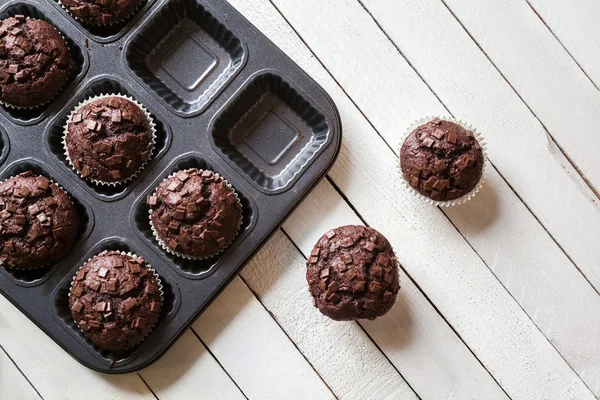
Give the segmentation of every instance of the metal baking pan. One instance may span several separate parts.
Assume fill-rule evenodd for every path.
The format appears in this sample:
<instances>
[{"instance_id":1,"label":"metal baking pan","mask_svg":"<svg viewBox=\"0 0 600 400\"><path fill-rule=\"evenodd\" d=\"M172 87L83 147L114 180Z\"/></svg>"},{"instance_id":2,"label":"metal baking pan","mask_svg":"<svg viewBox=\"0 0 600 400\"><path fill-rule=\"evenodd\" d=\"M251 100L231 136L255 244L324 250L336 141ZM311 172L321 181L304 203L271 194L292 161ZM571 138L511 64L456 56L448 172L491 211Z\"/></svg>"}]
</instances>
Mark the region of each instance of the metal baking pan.
<instances>
[{"instance_id":1,"label":"metal baking pan","mask_svg":"<svg viewBox=\"0 0 600 400\"><path fill-rule=\"evenodd\" d=\"M58 96L46 106L31 111L0 107L0 181L28 169L47 176L63 187L73 198L82 222L77 242L69 255L58 263L33 271L19 271L0 268L0 292L84 366L106 373L126 373L144 368L159 358L282 223L285 218L325 174L335 160L341 144L341 122L336 108L329 96L308 76L224 0L147 0L131 20L105 28L86 28L66 13L56 0L14 0L0 7L0 19L19 14L48 21L61 32L70 46L73 62L70 80ZM85 260L105 249L131 251L145 258L160 275L164 286L164 304L159 321L146 340L133 349L119 354L97 348L77 327L68 309L68 290L73 274ZM151 234L145 198L163 179L176 170L194 167L215 170L234 186L243 204L243 221L240 233L226 251L208 260L190 261L172 256L160 248ZM116 186L98 186L82 180L69 166L65 158L61 141L67 114L81 101L93 95L119 93L132 96L149 110L157 125L156 154L140 175L127 184Z\"/></svg>"}]
</instances>

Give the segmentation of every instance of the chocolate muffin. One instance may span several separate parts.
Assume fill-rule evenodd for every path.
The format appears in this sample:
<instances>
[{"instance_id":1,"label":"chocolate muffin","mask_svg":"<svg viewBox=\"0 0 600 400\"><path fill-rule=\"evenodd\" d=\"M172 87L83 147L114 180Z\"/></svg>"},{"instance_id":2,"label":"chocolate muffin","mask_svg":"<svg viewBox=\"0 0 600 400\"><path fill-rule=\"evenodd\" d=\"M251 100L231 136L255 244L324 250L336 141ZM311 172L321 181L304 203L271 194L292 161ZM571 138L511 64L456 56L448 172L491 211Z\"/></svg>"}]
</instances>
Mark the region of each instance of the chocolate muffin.
<instances>
[{"instance_id":1,"label":"chocolate muffin","mask_svg":"<svg viewBox=\"0 0 600 400\"><path fill-rule=\"evenodd\" d=\"M207 170L190 169L180 171L161 182L155 193L147 197L147 203L151 211L150 218L154 233L162 246L175 253L193 258L204 258L217 254L230 244L236 235L241 225L242 211L239 201L235 193L219 175Z\"/></svg>"},{"instance_id":2,"label":"chocolate muffin","mask_svg":"<svg viewBox=\"0 0 600 400\"><path fill-rule=\"evenodd\" d=\"M129 17L141 3L143 0L61 0L62 5L66 8L68 12L86 24L91 25L109 25L115 22L121 21Z\"/></svg>"},{"instance_id":3,"label":"chocolate muffin","mask_svg":"<svg viewBox=\"0 0 600 400\"><path fill-rule=\"evenodd\" d=\"M162 302L160 290L160 282L141 257L133 257L117 251L104 251L83 265L74 277L69 298L69 306L74 320L89 339L102 349L117 351L126 350L143 341L158 320Z\"/></svg>"},{"instance_id":4,"label":"chocolate muffin","mask_svg":"<svg viewBox=\"0 0 600 400\"><path fill-rule=\"evenodd\" d=\"M314 299L314 305L325 315L335 320L374 319L387 313L395 303L399 287L398 264L391 245L384 236L370 227L358 226L342 226L323 235L313 249L307 263L307 271L306 275L310 292Z\"/></svg>"},{"instance_id":5,"label":"chocolate muffin","mask_svg":"<svg viewBox=\"0 0 600 400\"><path fill-rule=\"evenodd\" d=\"M30 108L42 105L52 99L61 89L69 77L71 58L68 46L60 34L52 25L40 20L26 18L22 14L0 21L0 101L11 106L26 108Z\"/></svg>"},{"instance_id":6,"label":"chocolate muffin","mask_svg":"<svg viewBox=\"0 0 600 400\"><path fill-rule=\"evenodd\" d=\"M135 176L140 169L150 160L154 144L154 128L144 111L133 102L119 96L105 96L76 109L68 121L65 141L67 156L75 168L83 178L102 183L113 183L126 181Z\"/></svg>"},{"instance_id":7,"label":"chocolate muffin","mask_svg":"<svg viewBox=\"0 0 600 400\"><path fill-rule=\"evenodd\" d=\"M484 162L484 154L481 146L475 137L474 133L453 122L437 118L418 127L408 135L401 148L401 167L404 177L410 186L423 195L437 201L448 201L457 199L471 192L477 185L482 177Z\"/></svg>"},{"instance_id":8,"label":"chocolate muffin","mask_svg":"<svg viewBox=\"0 0 600 400\"><path fill-rule=\"evenodd\" d=\"M8 268L21 269L32 269L56 262L66 256L73 244L78 233L79 220L74 206L68 194L47 178L42 176L36 176L31 172L25 172L7 180L0 184L0 264Z\"/></svg>"}]
</instances>

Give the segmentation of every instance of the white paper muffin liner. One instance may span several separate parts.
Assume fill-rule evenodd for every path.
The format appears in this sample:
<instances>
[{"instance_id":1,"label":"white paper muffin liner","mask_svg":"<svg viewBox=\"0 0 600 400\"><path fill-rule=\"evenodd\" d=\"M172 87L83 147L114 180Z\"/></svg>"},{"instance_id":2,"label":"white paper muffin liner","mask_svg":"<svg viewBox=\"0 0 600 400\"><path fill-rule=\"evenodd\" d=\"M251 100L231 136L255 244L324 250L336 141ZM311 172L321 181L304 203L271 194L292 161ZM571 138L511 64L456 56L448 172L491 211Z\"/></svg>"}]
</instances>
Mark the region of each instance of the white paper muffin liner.
<instances>
[{"instance_id":1,"label":"white paper muffin liner","mask_svg":"<svg viewBox=\"0 0 600 400\"><path fill-rule=\"evenodd\" d=\"M24 268L12 267L7 265L3 265L3 261L0 259L0 268L4 268L8 270L15 271L32 271L42 269L50 266L50 263L46 264L33 268ZM43 175L39 175L33 172L33 176L41 176L47 178L50 182L51 186L53 184L66 193L70 200L75 210L76 207L72 199L73 199L71 195L61 186L48 177ZM20 175L20 173L10 177L0 182L0 185L7 181ZM22 173L29 172L27 171L23 171ZM77 242L77 238L74 243ZM81 223L81 221L78 222Z\"/></svg>"},{"instance_id":2,"label":"white paper muffin liner","mask_svg":"<svg viewBox=\"0 0 600 400\"><path fill-rule=\"evenodd\" d=\"M240 218L240 226L226 245L215 253L208 256L200 257L187 255L173 250L167 246L167 244L161 239L154 226L152 219L152 209L149 207L149 222L154 237L163 250L175 256L189 260L202 260L209 259L222 253L228 248L238 235L241 229L241 222L243 215ZM237 202L240 206L240 207L243 212L243 207L235 188L225 179L218 174L214 173L215 177L221 178L228 188L233 192ZM175 176L179 170L161 181L151 196L157 196L158 187L162 182ZM204 170L193 168L182 170L185 172L196 171L204 171Z\"/></svg>"},{"instance_id":3,"label":"white paper muffin liner","mask_svg":"<svg viewBox=\"0 0 600 400\"><path fill-rule=\"evenodd\" d=\"M9 108L19 110L33 110L45 106L51 102L61 93L68 82L69 81L68 77L67 77L58 91L49 99L45 102L34 106L28 107L17 106L0 100L0 104ZM26 17L27 20L38 20L44 22L48 24L61 36L64 42L67 46L70 56L71 54L71 49L67 41L64 36L52 23L36 18ZM69 75L72 73L69 71Z\"/></svg>"},{"instance_id":4,"label":"white paper muffin liner","mask_svg":"<svg viewBox=\"0 0 600 400\"><path fill-rule=\"evenodd\" d=\"M159 316L162 311L164 300L164 289L159 275L144 258L146 262L146 266L152 274L156 280L160 295L161 302L160 304L160 308L158 312ZM68 298L69 296L69 309L70 307L70 301L71 293L75 279L79 271L86 266L89 262L98 257L99 257L102 252L91 257L84 263L80 266L75 274L74 274L70 284ZM153 330L158 322L158 318L157 320L148 331L146 335L137 343L124 350L118 350L121 351L126 351L138 345L146 340L146 339ZM115 251L120 254L126 256L136 259L140 257L135 254L130 252L120 251ZM73 318L74 322L83 334L87 337L87 334L80 327L77 321ZM106 250L109 252L112 250Z\"/></svg>"},{"instance_id":5,"label":"white paper muffin liner","mask_svg":"<svg viewBox=\"0 0 600 400\"><path fill-rule=\"evenodd\" d=\"M63 10L80 23L85 26L98 27L109 27L114 25L125 21L131 18L142 6L145 2L144 0L140 1L130 14L121 19L113 21L112 23L108 24L89 23L71 13L68 7L63 4L60 0L58 0L58 4L60 5Z\"/></svg>"},{"instance_id":6,"label":"white paper muffin liner","mask_svg":"<svg viewBox=\"0 0 600 400\"><path fill-rule=\"evenodd\" d=\"M420 119L412 123L405 132L402 138L399 149L401 148L408 136L418 127L436 118L455 123L461 126L466 130L472 131L476 140L477 140L481 147L483 155L483 163L482 174L476 186L469 192L457 199L446 201L436 201L422 194L410 185L404 177L401 167L401 151L399 150L399 160L397 166L402 176L402 180L404 187L426 203L434 206L447 207L459 205L471 200L481 190L487 175L488 162L487 159L487 144L482 134L476 129L469 124L461 120L448 116L428 116Z\"/></svg>"},{"instance_id":7,"label":"white paper muffin liner","mask_svg":"<svg viewBox=\"0 0 600 400\"><path fill-rule=\"evenodd\" d=\"M133 98L119 93L114 94L103 94L91 97L79 103L71 112L68 116L67 121L63 129L63 138L62 142L65 156L70 166L81 178L97 185L116 186L129 182L136 178L153 158L156 144L156 125L149 111L140 103ZM82 176L81 171L78 170L73 163L68 152L67 139L69 125L72 121L73 115L75 114L83 107L98 100L109 97L118 97L130 101L140 108L145 115L149 125L151 133L151 142L152 146L148 160L145 161L136 172L126 179L124 180L109 182L102 181L88 177L86 178Z\"/></svg>"}]
</instances>

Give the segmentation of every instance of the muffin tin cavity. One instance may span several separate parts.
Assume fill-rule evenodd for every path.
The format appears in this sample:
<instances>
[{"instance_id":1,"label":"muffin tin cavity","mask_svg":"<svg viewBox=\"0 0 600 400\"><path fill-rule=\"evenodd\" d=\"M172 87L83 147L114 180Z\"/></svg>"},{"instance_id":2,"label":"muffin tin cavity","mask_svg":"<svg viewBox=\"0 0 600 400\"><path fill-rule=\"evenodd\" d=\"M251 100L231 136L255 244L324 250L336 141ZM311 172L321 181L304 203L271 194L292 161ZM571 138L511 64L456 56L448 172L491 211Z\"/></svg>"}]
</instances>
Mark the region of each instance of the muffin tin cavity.
<instances>
[{"instance_id":1,"label":"muffin tin cavity","mask_svg":"<svg viewBox=\"0 0 600 400\"><path fill-rule=\"evenodd\" d=\"M12 122L23 125L32 125L40 122L49 114L52 107L66 97L71 89L83 78L89 67L88 52L67 33L59 27L42 12L34 3L22 1L12 3L0 11L0 20L15 16L20 14L31 18L43 20L56 27L66 41L69 47L71 55L71 72L67 81L61 90L53 100L39 107L28 109L24 109L14 108L4 105L0 108L5 112Z\"/></svg>"},{"instance_id":2,"label":"muffin tin cavity","mask_svg":"<svg viewBox=\"0 0 600 400\"><path fill-rule=\"evenodd\" d=\"M222 174L219 169L196 153L188 153L175 160L170 165L135 202L132 214L133 223L137 226L139 235L175 266L175 271L184 276L191 279L201 279L206 277L216 270L227 258L228 253L241 241L247 236L254 226L255 220L255 211L256 207L252 200L239 191L238 187L227 176ZM230 246L221 253L210 258L202 260L189 260L172 255L160 247L154 236L149 223L149 209L146 203L147 196L153 194L160 183L170 175L180 170L190 169L192 168L215 171L231 184L237 193L242 205L242 223L238 234Z\"/></svg>"},{"instance_id":3,"label":"muffin tin cavity","mask_svg":"<svg viewBox=\"0 0 600 400\"><path fill-rule=\"evenodd\" d=\"M99 26L87 25L80 22L64 10L61 6L59 0L50 0L68 16L66 17L72 19L72 22L82 29L92 40L101 43L108 43L113 42L122 37L135 22L139 16L143 14L156 0L143 0L138 8L131 17L123 21L119 21L107 26Z\"/></svg>"},{"instance_id":4,"label":"muffin tin cavity","mask_svg":"<svg viewBox=\"0 0 600 400\"><path fill-rule=\"evenodd\" d=\"M85 88L73 97L71 101L49 125L46 139L49 151L56 157L57 161L69 171L75 179L79 180L94 196L104 201L114 201L125 196L140 177L158 159L167 151L171 138L171 130L165 119L153 112L135 92L126 84L113 78L105 77L99 77L93 81ZM81 102L91 97L104 94L114 94L131 96L149 110L156 126L156 142L152 158L141 173L131 181L117 185L97 185L80 177L72 168L66 157L63 144L64 130L68 117L73 109Z\"/></svg>"},{"instance_id":5,"label":"muffin tin cavity","mask_svg":"<svg viewBox=\"0 0 600 400\"><path fill-rule=\"evenodd\" d=\"M78 198L69 187L63 183L64 179L57 179L57 174L41 163L32 159L25 159L16 162L8 166L0 175L0 183L23 172L32 171L37 175L45 176L61 187L68 193L74 204L79 218L79 228L73 248L77 247L86 240L93 228L94 224L94 217L90 206L84 201ZM11 278L15 283L21 286L35 286L41 284L52 275L52 273L66 260L64 259L54 264L47 265L41 268L30 270L25 270L0 268L0 272L5 274Z\"/></svg>"},{"instance_id":6,"label":"muffin tin cavity","mask_svg":"<svg viewBox=\"0 0 600 400\"><path fill-rule=\"evenodd\" d=\"M176 313L180 305L180 295L177 288L170 281L169 277L162 273L163 268L158 260L148 257L147 250L137 248L125 239L116 237L112 237L103 240L97 244L80 260L76 264L60 283L52 296L52 303L56 312L56 316L62 326L84 347L103 363L117 368L130 362L146 346L151 346L163 327L171 320ZM144 341L132 348L122 352L116 352L101 349L86 337L74 321L69 308L69 295L72 279L82 265L89 259L105 250L130 252L144 258L159 275L164 292L162 305L159 318L155 326Z\"/></svg>"},{"instance_id":7,"label":"muffin tin cavity","mask_svg":"<svg viewBox=\"0 0 600 400\"><path fill-rule=\"evenodd\" d=\"M306 168L327 141L330 131L325 117L318 111L289 83L272 71L254 75L215 119L211 132L216 149L237 169L244 172L259 190L269 193L280 192L288 188Z\"/></svg>"},{"instance_id":8,"label":"muffin tin cavity","mask_svg":"<svg viewBox=\"0 0 600 400\"><path fill-rule=\"evenodd\" d=\"M202 112L219 93L234 77L246 63L247 51L242 41L210 13L197 0L170 0L159 11L128 43L125 50L125 59L134 76L145 85L175 113L184 116L194 115Z\"/></svg>"},{"instance_id":9,"label":"muffin tin cavity","mask_svg":"<svg viewBox=\"0 0 600 400\"><path fill-rule=\"evenodd\" d=\"M1 126L0 129L0 166L2 165L6 158L8 154L10 146L8 138L5 131Z\"/></svg>"}]
</instances>

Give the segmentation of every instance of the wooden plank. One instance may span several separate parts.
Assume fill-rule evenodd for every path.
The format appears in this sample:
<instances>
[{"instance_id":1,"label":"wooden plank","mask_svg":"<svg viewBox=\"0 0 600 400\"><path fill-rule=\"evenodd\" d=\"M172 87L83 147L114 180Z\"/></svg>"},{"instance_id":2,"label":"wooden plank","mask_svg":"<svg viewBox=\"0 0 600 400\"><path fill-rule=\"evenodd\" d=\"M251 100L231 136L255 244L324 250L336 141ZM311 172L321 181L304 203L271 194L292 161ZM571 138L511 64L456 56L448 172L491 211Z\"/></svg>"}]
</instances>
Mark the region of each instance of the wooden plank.
<instances>
[{"instance_id":1,"label":"wooden plank","mask_svg":"<svg viewBox=\"0 0 600 400\"><path fill-rule=\"evenodd\" d=\"M405 273L400 270L401 290L397 303L386 316L375 321L361 321L360 323L419 395L423 398L453 398L496 399L507 398L500 388L460 339L456 335ZM341 198L329 182L325 181L320 184L289 218L284 225L284 229L306 256L323 233L330 229L341 225L352 224L362 225L362 221ZM307 306L311 306L304 276L298 276L303 285L296 284L296 291L301 290ZM304 262L298 267L304 275L306 268ZM313 314L320 315L313 307ZM430 385L433 378L437 384Z\"/></svg>"},{"instance_id":2,"label":"wooden plank","mask_svg":"<svg viewBox=\"0 0 600 400\"><path fill-rule=\"evenodd\" d=\"M45 400L54 399L81 399L83 395L87 399L125 398L130 399L154 399L153 395L137 374L107 375L96 372L84 367L69 355L7 300L0 295L0 345L10 354L12 358Z\"/></svg>"},{"instance_id":3,"label":"wooden plank","mask_svg":"<svg viewBox=\"0 0 600 400\"><path fill-rule=\"evenodd\" d=\"M598 22L600 18L600 5L597 1L581 0L527 0L552 31L591 79L595 83L596 87L600 87L600 53L596 50L600 48L600 26Z\"/></svg>"},{"instance_id":4,"label":"wooden plank","mask_svg":"<svg viewBox=\"0 0 600 400\"><path fill-rule=\"evenodd\" d=\"M245 399L244 395L201 343L192 331L188 330L172 347L165 355L154 364L139 373L159 399L163 400L196 399Z\"/></svg>"},{"instance_id":5,"label":"wooden plank","mask_svg":"<svg viewBox=\"0 0 600 400\"><path fill-rule=\"evenodd\" d=\"M346 140L339 160L331 174L334 180L363 215L391 238L397 248L401 249L407 268L484 363L509 391L524 397L538 396L561 397L593 397L573 372L502 287L441 213L423 205L403 191L397 175L390 174L396 167L397 159L382 142L375 140L376 134L352 106L322 69L297 40L295 46L289 46L289 39L279 32L272 38L325 86L334 97L344 117ZM319 42L336 49L345 48L357 49L364 45L359 39L368 31L358 21L348 21L348 17L355 17L351 3L334 1L325 3L306 2L299 10L293 8L299 5L279 0L277 5L309 44L319 47ZM353 59L346 54L345 68L355 67L355 76L361 76L359 63L348 62ZM548 366L543 372L529 367L530 363ZM481 299L479 304L464 298L464 293L471 293L471 298ZM339 29L345 25L353 29L349 32ZM390 66L402 71L403 67L394 63ZM379 205L378 209L373 208L374 200ZM440 237L446 236L446 240L438 242ZM514 360L509 366L504 360ZM336 52L327 52L336 58ZM322 41L323 36L332 40ZM351 43L343 43L344 37Z\"/></svg>"},{"instance_id":6,"label":"wooden plank","mask_svg":"<svg viewBox=\"0 0 600 400\"><path fill-rule=\"evenodd\" d=\"M242 272L244 280L261 301L332 390L337 398L346 399L416 399L414 392L361 328L356 323L339 323L323 316L314 308L306 286L305 275L305 261L291 241L279 230Z\"/></svg>"},{"instance_id":7,"label":"wooden plank","mask_svg":"<svg viewBox=\"0 0 600 400\"><path fill-rule=\"evenodd\" d=\"M453 208L446 212L453 222L493 270L496 275L580 376L596 394L600 394L600 349L589 349L589 342L598 338L600 334L595 327L600 326L600 299L557 245L552 240L498 175L493 170L488 179L488 187L485 195L469 207ZM374 0L366 4L368 9L394 41L407 33L402 29L418 16L421 22L430 22L421 13L430 16L432 26L440 26L445 33L450 30L443 23L453 19L447 11L431 2L423 2L423 9L416 13L415 8ZM399 24L397 19L387 18L390 14L403 16L407 20ZM589 258L585 252L588 248L581 247L578 251L581 257ZM570 320L572 324L556 324L557 319ZM499 20L508 20L515 25L518 18L506 17ZM449 35L453 38L460 37L458 30ZM449 43L436 44L442 48L450 47ZM590 260L595 264L587 266L593 270L598 260ZM535 26L535 20L521 23ZM555 286L557 282L568 282L560 287ZM506 57L515 58L517 54L510 54ZM487 28L495 17L491 17ZM426 29L429 33L435 29ZM450 4L459 3L451 0ZM464 44L461 48L469 47ZM435 41L431 40L432 47Z\"/></svg>"},{"instance_id":8,"label":"wooden plank","mask_svg":"<svg viewBox=\"0 0 600 400\"><path fill-rule=\"evenodd\" d=\"M6 400L28 400L41 399L39 395L13 363L5 352L0 347L0 397Z\"/></svg>"},{"instance_id":9,"label":"wooden plank","mask_svg":"<svg viewBox=\"0 0 600 400\"><path fill-rule=\"evenodd\" d=\"M332 393L273 319L240 278L235 278L193 324L193 328L248 398L288 398L292 393L299 398L322 399L334 398Z\"/></svg>"}]
</instances>

